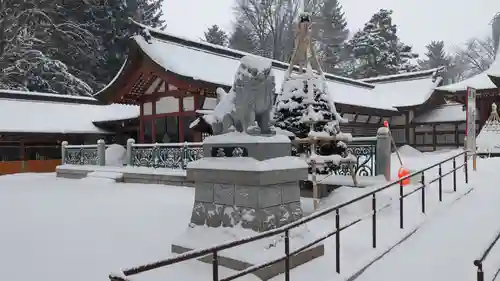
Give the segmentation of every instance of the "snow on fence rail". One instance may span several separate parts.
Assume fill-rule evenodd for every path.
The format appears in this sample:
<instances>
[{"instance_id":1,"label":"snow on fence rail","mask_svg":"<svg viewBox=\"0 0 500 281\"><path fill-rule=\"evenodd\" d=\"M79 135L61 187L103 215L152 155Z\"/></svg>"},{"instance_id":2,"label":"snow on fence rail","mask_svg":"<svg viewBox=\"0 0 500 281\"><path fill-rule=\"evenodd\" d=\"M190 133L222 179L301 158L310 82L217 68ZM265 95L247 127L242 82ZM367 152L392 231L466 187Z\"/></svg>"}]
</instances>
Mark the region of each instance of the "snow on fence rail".
<instances>
[{"instance_id":1,"label":"snow on fence rail","mask_svg":"<svg viewBox=\"0 0 500 281\"><path fill-rule=\"evenodd\" d=\"M443 178L449 175L453 176L453 191L457 192L457 170L464 168L464 182L468 185L468 172L467 151L463 151L434 164L408 175L398 180L393 181L381 187L341 204L321 210L299 220L275 229L237 240L227 242L211 247L192 250L167 259L122 270L117 273L113 273L108 276L111 281L129 281L130 276L157 269L179 263L208 256L212 258L212 281L231 281L243 276L253 273L263 268L284 261L285 269L285 281L290 281L291 264L290 258L335 235L335 246L336 256L335 264L336 272L340 274L341 232L353 226L366 219L371 218L372 229L371 234L372 248L377 248L377 214L394 204L390 203L377 208L377 194L392 187L399 188L398 206L399 210L399 228L404 230L404 199L416 193L421 193L421 213L426 214L426 189L433 183L438 183L439 203L443 198ZM284 251L282 256L258 265L254 265L223 278L219 278L219 255L222 251L267 238L271 237L279 235L284 239ZM290 231L307 223L331 213L335 215L334 230L298 248L291 248L290 243ZM366 198L371 198L373 208L370 212L342 225L340 223L340 210ZM405 192L403 183L406 179L415 178L420 176L420 186ZM425 173L429 174L430 170L438 168L438 176L429 180L425 178ZM450 162L454 165L447 172L443 171L443 165ZM458 157L463 157L463 163L457 165Z\"/></svg>"},{"instance_id":2,"label":"snow on fence rail","mask_svg":"<svg viewBox=\"0 0 500 281\"><path fill-rule=\"evenodd\" d=\"M127 140L127 165L141 167L181 169L186 169L187 163L197 160L203 157L203 142L166 143L142 144L135 143L134 139ZM108 147L103 140L98 140L97 144L83 145L69 145L66 141L61 145L63 164L84 165L105 165L105 149ZM377 137L354 137L346 152L356 157L355 171L356 175L367 176L371 176L375 175L375 166ZM351 171L347 165L341 164L332 172L338 175L350 175Z\"/></svg>"}]
</instances>

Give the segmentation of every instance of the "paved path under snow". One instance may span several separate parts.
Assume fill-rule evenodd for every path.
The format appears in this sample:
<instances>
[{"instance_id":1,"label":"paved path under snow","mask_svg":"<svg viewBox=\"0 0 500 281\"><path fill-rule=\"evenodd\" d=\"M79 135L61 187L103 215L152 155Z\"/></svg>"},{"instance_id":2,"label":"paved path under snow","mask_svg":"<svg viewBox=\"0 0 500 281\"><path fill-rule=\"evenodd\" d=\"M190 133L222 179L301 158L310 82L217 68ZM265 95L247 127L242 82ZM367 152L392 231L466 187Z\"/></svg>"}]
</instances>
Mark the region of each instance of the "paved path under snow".
<instances>
[{"instance_id":1,"label":"paved path under snow","mask_svg":"<svg viewBox=\"0 0 500 281\"><path fill-rule=\"evenodd\" d=\"M500 177L498 170L500 160L494 159L480 161L480 170L472 174L471 185L474 189L470 194L457 201L447 209L437 214L424 224L421 229L405 242L394 249L379 261L375 263L356 279L356 281L364 281L383 280L388 281L403 280L407 281L438 280L468 281L476 280L476 269L473 265L473 260L478 257L493 237L500 227ZM486 280L491 280L492 275L500 268L500 244L498 244L485 264Z\"/></svg>"}]
</instances>

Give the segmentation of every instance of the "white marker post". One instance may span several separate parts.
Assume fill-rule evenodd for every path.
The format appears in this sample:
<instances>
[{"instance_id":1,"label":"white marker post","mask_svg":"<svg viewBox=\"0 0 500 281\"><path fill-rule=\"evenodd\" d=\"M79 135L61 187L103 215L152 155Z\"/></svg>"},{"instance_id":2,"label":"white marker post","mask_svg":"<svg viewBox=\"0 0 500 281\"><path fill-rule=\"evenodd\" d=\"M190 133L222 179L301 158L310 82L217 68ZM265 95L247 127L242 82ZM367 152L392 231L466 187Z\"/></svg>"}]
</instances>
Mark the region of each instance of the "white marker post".
<instances>
[{"instance_id":1,"label":"white marker post","mask_svg":"<svg viewBox=\"0 0 500 281\"><path fill-rule=\"evenodd\" d=\"M473 163L473 169L475 172L477 167L476 158L476 88L467 87L466 114L466 132L465 130L466 138L466 148L469 152L469 155L472 155Z\"/></svg>"}]
</instances>

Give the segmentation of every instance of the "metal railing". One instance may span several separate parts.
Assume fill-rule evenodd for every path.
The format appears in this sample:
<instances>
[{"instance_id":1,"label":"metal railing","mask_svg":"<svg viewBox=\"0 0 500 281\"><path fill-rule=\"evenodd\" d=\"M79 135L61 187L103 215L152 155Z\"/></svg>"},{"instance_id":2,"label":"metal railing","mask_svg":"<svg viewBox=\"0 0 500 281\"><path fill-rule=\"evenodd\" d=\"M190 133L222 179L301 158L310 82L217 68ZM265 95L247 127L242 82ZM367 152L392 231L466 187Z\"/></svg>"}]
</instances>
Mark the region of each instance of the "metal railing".
<instances>
[{"instance_id":1,"label":"metal railing","mask_svg":"<svg viewBox=\"0 0 500 281\"><path fill-rule=\"evenodd\" d=\"M97 144L87 145L63 145L64 152L62 154L63 160L63 164L82 165L99 165L98 146Z\"/></svg>"},{"instance_id":2,"label":"metal railing","mask_svg":"<svg viewBox=\"0 0 500 281\"><path fill-rule=\"evenodd\" d=\"M326 161L326 172L337 175L351 175L353 170L355 175L362 176L372 176L376 175L375 167L376 151L377 137L354 137L351 142L347 144L346 153L348 155L353 155L356 160L354 164L354 169L352 170L348 163L345 163L330 165ZM306 144L301 144L301 151L308 151L310 147ZM297 148L292 146L292 155L297 155ZM321 146L317 146L317 154L320 154Z\"/></svg>"},{"instance_id":3,"label":"metal railing","mask_svg":"<svg viewBox=\"0 0 500 281\"><path fill-rule=\"evenodd\" d=\"M131 138L127 144L127 162L130 166L158 168L179 169L185 169L188 163L199 159L203 157L203 143L199 142L138 144ZM109 145L104 144L104 140L99 140L98 144L82 145L70 145L63 141L61 154L64 160L64 164L81 165L99 165L105 163L105 154L102 148L107 148ZM375 175L375 150L377 137L363 137L359 138L353 138L352 144L348 146L346 152L355 156L356 160L355 167L355 174L365 176L371 176ZM340 175L350 175L351 171L346 164L341 164L333 170L333 173ZM101 150L102 154L98 152L101 145Z\"/></svg>"},{"instance_id":4,"label":"metal railing","mask_svg":"<svg viewBox=\"0 0 500 281\"><path fill-rule=\"evenodd\" d=\"M473 264L477 267L477 281L484 281L484 278L483 263L489 255L491 251L495 246L496 244L500 239L500 230L498 230L495 236L492 240L492 241L488 243L486 248L478 259L474 260ZM499 276L500 272L500 267L495 274L495 277L491 280L495 280L498 274Z\"/></svg>"},{"instance_id":5,"label":"metal railing","mask_svg":"<svg viewBox=\"0 0 500 281\"><path fill-rule=\"evenodd\" d=\"M399 223L400 229L404 229L404 199L420 190L421 196L421 212L426 213L426 188L430 183L438 182L439 201L442 201L443 189L443 178L449 175L453 175L453 190L457 191L457 170L463 167L464 171L464 181L468 184L468 171L466 150L430 166L410 174L403 178L396 180L352 200L320 211L284 226L246 238L225 243L209 248L194 250L163 260L123 270L118 274L109 275L110 281L127 281L127 277L174 264L211 255L212 259L212 281L230 281L254 272L262 268L284 261L285 267L285 280L290 281L290 258L330 237L335 235L335 243L336 259L335 264L336 272L340 274L340 264L341 232L353 226L367 218L371 217L372 229L371 237L373 249L377 247L377 213L389 207L390 203L377 209L377 197L378 193L394 186L399 186ZM284 235L284 255L280 257L258 265L251 266L230 276L219 279L219 253L224 250L276 235ZM334 230L307 244L292 251L290 247L290 230L331 213L335 213L335 226ZM367 198L371 198L372 204L372 211L366 216L360 217L344 225L340 225L340 209ZM419 187L405 194L404 189L404 180L420 176L420 183ZM438 177L425 183L425 172L438 167ZM450 171L443 173L442 164L452 161L453 166ZM457 167L456 159L463 155L464 162Z\"/></svg>"},{"instance_id":6,"label":"metal railing","mask_svg":"<svg viewBox=\"0 0 500 281\"><path fill-rule=\"evenodd\" d=\"M203 150L201 142L191 143L186 142L184 143L166 143L144 144L131 144L131 166L177 169L186 169L187 163L197 160L203 157Z\"/></svg>"}]
</instances>

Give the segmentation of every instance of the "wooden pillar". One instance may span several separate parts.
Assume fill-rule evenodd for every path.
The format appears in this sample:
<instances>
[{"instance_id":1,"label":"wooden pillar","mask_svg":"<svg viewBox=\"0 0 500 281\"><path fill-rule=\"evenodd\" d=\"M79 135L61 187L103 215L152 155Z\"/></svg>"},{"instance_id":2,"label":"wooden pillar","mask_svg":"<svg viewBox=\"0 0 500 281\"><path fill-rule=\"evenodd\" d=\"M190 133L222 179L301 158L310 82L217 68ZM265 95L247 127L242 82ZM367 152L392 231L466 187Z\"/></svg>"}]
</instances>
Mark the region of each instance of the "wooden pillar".
<instances>
[{"instance_id":1,"label":"wooden pillar","mask_svg":"<svg viewBox=\"0 0 500 281\"><path fill-rule=\"evenodd\" d=\"M199 94L195 95L194 94L194 99L195 111L198 110L202 109L202 105L200 101L202 98L203 93L203 89L201 90L200 90ZM202 140L202 136L201 132L194 132L192 129L191 132L192 133L194 134L194 142L201 142ZM195 116L196 118L196 115Z\"/></svg>"},{"instance_id":2,"label":"wooden pillar","mask_svg":"<svg viewBox=\"0 0 500 281\"><path fill-rule=\"evenodd\" d=\"M459 124L457 123L455 124L454 125L454 133L455 143L458 149L459 146L460 148L459 132Z\"/></svg>"},{"instance_id":3,"label":"wooden pillar","mask_svg":"<svg viewBox=\"0 0 500 281\"><path fill-rule=\"evenodd\" d=\"M434 150L435 152L437 148L437 141L436 128L436 124L433 124L432 127L432 139Z\"/></svg>"},{"instance_id":4,"label":"wooden pillar","mask_svg":"<svg viewBox=\"0 0 500 281\"><path fill-rule=\"evenodd\" d=\"M25 143L23 139L21 138L19 147L20 151L19 150L20 154L21 168L21 172L25 172L26 159L25 150Z\"/></svg>"},{"instance_id":5,"label":"wooden pillar","mask_svg":"<svg viewBox=\"0 0 500 281\"><path fill-rule=\"evenodd\" d=\"M140 143L144 143L145 142L144 133L144 103L141 102L140 104L140 108L139 125L139 130L138 134Z\"/></svg>"},{"instance_id":6,"label":"wooden pillar","mask_svg":"<svg viewBox=\"0 0 500 281\"><path fill-rule=\"evenodd\" d=\"M412 144L410 140L410 127L409 116L408 112L406 112L404 113L405 119L405 141L408 143Z\"/></svg>"},{"instance_id":7,"label":"wooden pillar","mask_svg":"<svg viewBox=\"0 0 500 281\"><path fill-rule=\"evenodd\" d=\"M179 114L178 117L178 128L179 140L180 142L184 142L184 116L183 114ZM178 103L179 109L178 107L178 112L182 112L184 111L183 100L183 96L182 96L178 98Z\"/></svg>"},{"instance_id":8,"label":"wooden pillar","mask_svg":"<svg viewBox=\"0 0 500 281\"><path fill-rule=\"evenodd\" d=\"M153 101L152 102L152 116L153 116L151 120L150 119L151 125L152 143L156 143L157 142L156 137L156 116L155 118L156 112L156 100L155 100Z\"/></svg>"}]
</instances>

